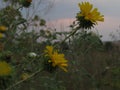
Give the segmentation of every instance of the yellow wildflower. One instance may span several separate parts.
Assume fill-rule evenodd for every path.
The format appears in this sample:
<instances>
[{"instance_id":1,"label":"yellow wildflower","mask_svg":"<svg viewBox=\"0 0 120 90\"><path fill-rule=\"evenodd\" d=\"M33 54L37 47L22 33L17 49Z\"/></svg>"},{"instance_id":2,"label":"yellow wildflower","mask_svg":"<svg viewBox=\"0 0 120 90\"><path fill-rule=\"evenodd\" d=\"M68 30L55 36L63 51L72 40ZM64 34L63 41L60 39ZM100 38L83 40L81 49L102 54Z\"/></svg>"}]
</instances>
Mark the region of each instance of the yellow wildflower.
<instances>
[{"instance_id":1,"label":"yellow wildflower","mask_svg":"<svg viewBox=\"0 0 120 90\"><path fill-rule=\"evenodd\" d=\"M28 73L24 73L21 75L21 79L24 80L28 78L29 76L29 74Z\"/></svg>"},{"instance_id":2,"label":"yellow wildflower","mask_svg":"<svg viewBox=\"0 0 120 90\"><path fill-rule=\"evenodd\" d=\"M46 56L52 57L53 51L53 47L51 46L46 46L45 54L46 53L47 53Z\"/></svg>"},{"instance_id":3,"label":"yellow wildflower","mask_svg":"<svg viewBox=\"0 0 120 90\"><path fill-rule=\"evenodd\" d=\"M4 32L5 31L7 30L7 27L3 26L0 26L0 31Z\"/></svg>"},{"instance_id":4,"label":"yellow wildflower","mask_svg":"<svg viewBox=\"0 0 120 90\"><path fill-rule=\"evenodd\" d=\"M62 69L63 69L66 73L67 71L66 67L68 66L67 62L69 62L64 58L64 54L60 54L56 51L54 51L52 46L46 46L46 51L45 49L46 56L49 56L50 58L50 60L47 60L49 61L47 62L52 64L52 67L56 67L57 66Z\"/></svg>"},{"instance_id":5,"label":"yellow wildflower","mask_svg":"<svg viewBox=\"0 0 120 90\"><path fill-rule=\"evenodd\" d=\"M4 37L4 34L0 33L0 39Z\"/></svg>"},{"instance_id":6,"label":"yellow wildflower","mask_svg":"<svg viewBox=\"0 0 120 90\"><path fill-rule=\"evenodd\" d=\"M78 5L80 8L81 12L77 14L79 15L77 16L83 16L84 18L85 19L91 21L92 23L96 23L97 25L97 21L102 21L103 23L104 19L103 17L105 17L99 13L101 12L98 12L98 9L96 8L93 9L93 5L88 2L81 2L83 3L79 3Z\"/></svg>"},{"instance_id":7,"label":"yellow wildflower","mask_svg":"<svg viewBox=\"0 0 120 90\"><path fill-rule=\"evenodd\" d=\"M6 62L4 61L0 61L0 76L6 76L10 75L12 71L12 67Z\"/></svg>"}]
</instances>

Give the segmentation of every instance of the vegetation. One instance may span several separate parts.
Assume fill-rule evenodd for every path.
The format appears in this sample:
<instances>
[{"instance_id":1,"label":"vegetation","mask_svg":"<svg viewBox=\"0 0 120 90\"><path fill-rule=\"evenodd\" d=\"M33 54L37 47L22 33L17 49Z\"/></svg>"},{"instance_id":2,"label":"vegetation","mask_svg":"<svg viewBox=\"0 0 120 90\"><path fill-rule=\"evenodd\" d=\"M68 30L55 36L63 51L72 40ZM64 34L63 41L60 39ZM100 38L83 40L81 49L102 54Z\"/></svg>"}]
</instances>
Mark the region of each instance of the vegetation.
<instances>
[{"instance_id":1,"label":"vegetation","mask_svg":"<svg viewBox=\"0 0 120 90\"><path fill-rule=\"evenodd\" d=\"M120 90L120 79L119 81L120 75L120 46L119 44L115 44L111 42L101 42L101 36L91 31L94 26L98 24L98 21L104 21L104 16L99 12L97 8L94 8L90 2L82 2L78 4L80 11L76 14L76 19L70 27L71 31L67 32L58 32L51 29L47 27L45 20L41 18L36 14L29 18L25 18L21 10L27 9L31 7L34 1L30 0L3 0L4 3L10 3L0 10L0 90ZM66 37L62 40L58 40L58 36L63 36Z\"/></svg>"}]
</instances>

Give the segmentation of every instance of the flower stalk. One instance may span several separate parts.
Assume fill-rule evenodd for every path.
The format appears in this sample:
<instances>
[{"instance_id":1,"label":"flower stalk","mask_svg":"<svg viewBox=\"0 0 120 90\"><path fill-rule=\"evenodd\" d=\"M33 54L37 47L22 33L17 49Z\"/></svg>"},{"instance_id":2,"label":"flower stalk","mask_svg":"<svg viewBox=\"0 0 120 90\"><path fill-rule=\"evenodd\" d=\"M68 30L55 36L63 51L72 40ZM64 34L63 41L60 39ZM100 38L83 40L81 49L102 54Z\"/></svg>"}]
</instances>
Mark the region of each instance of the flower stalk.
<instances>
[{"instance_id":1,"label":"flower stalk","mask_svg":"<svg viewBox=\"0 0 120 90\"><path fill-rule=\"evenodd\" d=\"M40 72L44 70L45 69L41 68L40 69L33 73L34 74L28 75L30 76L26 78L17 82L6 89L7 90L9 90L17 86L18 85L19 85L24 82L38 74Z\"/></svg>"}]
</instances>

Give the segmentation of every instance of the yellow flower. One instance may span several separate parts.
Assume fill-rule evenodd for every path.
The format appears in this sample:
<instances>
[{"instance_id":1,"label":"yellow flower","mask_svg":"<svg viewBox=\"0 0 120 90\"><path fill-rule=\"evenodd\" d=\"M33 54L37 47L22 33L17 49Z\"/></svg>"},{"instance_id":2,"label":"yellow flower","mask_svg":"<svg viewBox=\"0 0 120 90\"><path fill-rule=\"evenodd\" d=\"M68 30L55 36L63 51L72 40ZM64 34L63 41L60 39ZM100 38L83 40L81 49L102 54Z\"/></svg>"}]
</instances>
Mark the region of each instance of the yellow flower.
<instances>
[{"instance_id":1,"label":"yellow flower","mask_svg":"<svg viewBox=\"0 0 120 90\"><path fill-rule=\"evenodd\" d=\"M47 62L52 64L52 67L56 67L57 66L62 69L63 69L66 73L67 71L66 67L68 66L67 62L69 62L64 58L64 54L60 54L56 51L54 51L52 46L46 46L46 51L45 49L46 56L49 56L50 58L50 60L47 60L49 61Z\"/></svg>"},{"instance_id":2,"label":"yellow flower","mask_svg":"<svg viewBox=\"0 0 120 90\"><path fill-rule=\"evenodd\" d=\"M47 53L46 56L52 57L53 51L53 47L51 46L46 46L45 54L46 53Z\"/></svg>"},{"instance_id":3,"label":"yellow flower","mask_svg":"<svg viewBox=\"0 0 120 90\"><path fill-rule=\"evenodd\" d=\"M0 35L0 39L4 37L4 36L1 32Z\"/></svg>"},{"instance_id":4,"label":"yellow flower","mask_svg":"<svg viewBox=\"0 0 120 90\"><path fill-rule=\"evenodd\" d=\"M4 61L0 61L0 76L6 76L10 75L12 71L12 67L7 63Z\"/></svg>"},{"instance_id":5,"label":"yellow flower","mask_svg":"<svg viewBox=\"0 0 120 90\"><path fill-rule=\"evenodd\" d=\"M0 31L4 31L3 32L7 30L7 27L3 26L0 26Z\"/></svg>"},{"instance_id":6,"label":"yellow flower","mask_svg":"<svg viewBox=\"0 0 120 90\"><path fill-rule=\"evenodd\" d=\"M77 16L83 16L84 18L85 19L91 21L92 23L96 23L97 25L97 21L102 21L103 23L104 19L103 17L105 17L99 13L101 12L98 12L98 9L96 8L93 9L93 5L88 2L81 2L83 3L79 3L78 5L80 8L81 12L77 14L79 15Z\"/></svg>"},{"instance_id":7,"label":"yellow flower","mask_svg":"<svg viewBox=\"0 0 120 90\"><path fill-rule=\"evenodd\" d=\"M21 76L22 81L23 80L27 79L30 75L27 73L23 73Z\"/></svg>"}]
</instances>

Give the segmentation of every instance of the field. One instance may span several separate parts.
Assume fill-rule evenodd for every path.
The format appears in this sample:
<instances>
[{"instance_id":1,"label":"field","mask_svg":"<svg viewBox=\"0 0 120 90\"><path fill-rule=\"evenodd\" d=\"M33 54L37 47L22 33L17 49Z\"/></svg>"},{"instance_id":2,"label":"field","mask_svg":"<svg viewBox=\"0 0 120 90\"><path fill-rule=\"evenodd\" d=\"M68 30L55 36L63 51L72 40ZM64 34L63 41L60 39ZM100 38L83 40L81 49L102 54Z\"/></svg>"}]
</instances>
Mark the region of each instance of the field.
<instances>
[{"instance_id":1,"label":"field","mask_svg":"<svg viewBox=\"0 0 120 90\"><path fill-rule=\"evenodd\" d=\"M107 41L105 42L101 40L102 36L97 33L92 31L95 25L97 25L99 21L104 22L104 16L95 8L93 8L93 5L88 2L83 2L78 4L81 11L76 14L76 19L69 28L71 30L63 32L59 32L55 29L47 27L45 19L42 18L38 15L34 13L34 10L29 12L31 4L34 1L30 0L17 0L19 1L11 0L2 0L3 4L8 3L6 6L0 9L0 67L0 90L120 90L120 40L114 41ZM25 9L28 10L27 14L28 16L31 12L33 16L25 18L23 13Z\"/></svg>"}]
</instances>

